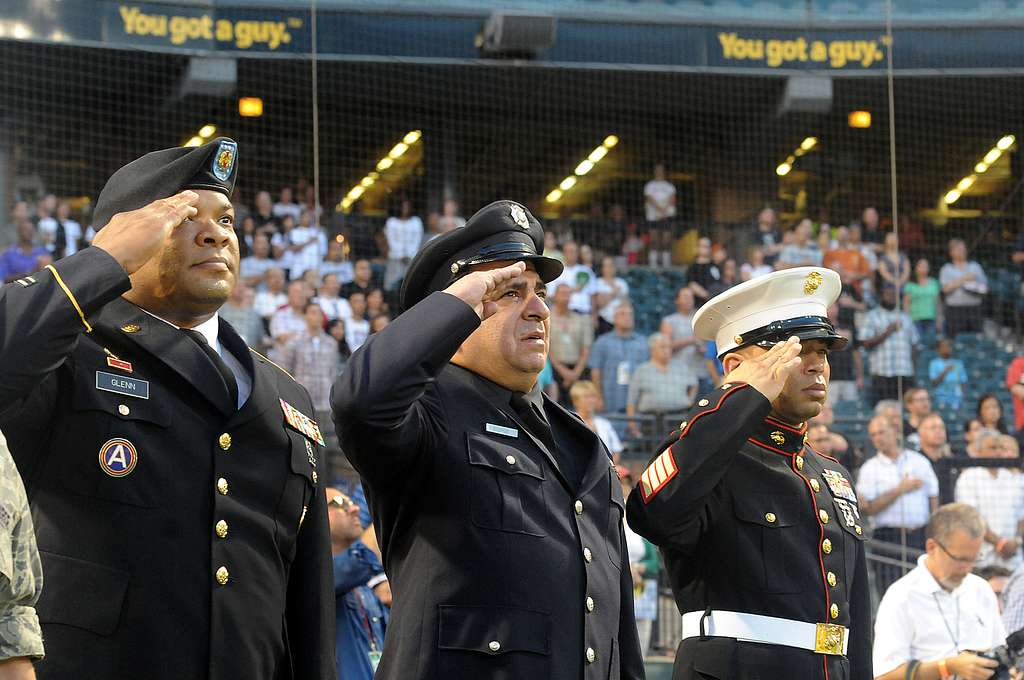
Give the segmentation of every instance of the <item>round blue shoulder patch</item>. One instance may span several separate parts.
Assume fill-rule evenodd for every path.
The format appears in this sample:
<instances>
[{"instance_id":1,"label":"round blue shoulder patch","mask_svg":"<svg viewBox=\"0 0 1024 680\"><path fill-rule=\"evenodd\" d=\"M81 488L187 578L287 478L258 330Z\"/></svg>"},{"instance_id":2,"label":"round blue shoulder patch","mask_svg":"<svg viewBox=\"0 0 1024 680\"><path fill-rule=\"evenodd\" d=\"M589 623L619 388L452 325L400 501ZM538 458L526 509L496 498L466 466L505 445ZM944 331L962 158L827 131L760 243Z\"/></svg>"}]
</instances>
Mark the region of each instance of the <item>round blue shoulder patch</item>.
<instances>
[{"instance_id":1,"label":"round blue shoulder patch","mask_svg":"<svg viewBox=\"0 0 1024 680\"><path fill-rule=\"evenodd\" d=\"M104 472L113 477L124 477L133 471L138 461L138 452L132 443L125 439L119 438L113 438L103 444L99 452L99 463Z\"/></svg>"}]
</instances>

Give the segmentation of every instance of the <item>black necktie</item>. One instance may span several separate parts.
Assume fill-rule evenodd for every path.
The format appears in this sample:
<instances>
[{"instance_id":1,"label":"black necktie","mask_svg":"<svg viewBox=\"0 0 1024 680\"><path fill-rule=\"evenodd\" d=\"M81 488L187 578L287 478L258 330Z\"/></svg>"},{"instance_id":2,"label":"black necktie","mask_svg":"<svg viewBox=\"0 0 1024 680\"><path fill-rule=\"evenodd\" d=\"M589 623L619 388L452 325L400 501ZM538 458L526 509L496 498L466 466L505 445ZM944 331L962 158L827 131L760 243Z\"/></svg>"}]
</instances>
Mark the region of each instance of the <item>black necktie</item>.
<instances>
[{"instance_id":1,"label":"black necktie","mask_svg":"<svg viewBox=\"0 0 1024 680\"><path fill-rule=\"evenodd\" d=\"M528 397L527 394L514 392L510 400L511 405L532 434L543 442L548 448L553 455L556 449L552 430L549 423L544 415Z\"/></svg>"},{"instance_id":2,"label":"black necktie","mask_svg":"<svg viewBox=\"0 0 1024 680\"><path fill-rule=\"evenodd\" d=\"M209 344L205 336L196 330L183 328L184 333L189 337L201 348L217 369L225 385L230 396L232 409L237 409L238 403L238 391L237 382L233 373L216 351Z\"/></svg>"}]
</instances>

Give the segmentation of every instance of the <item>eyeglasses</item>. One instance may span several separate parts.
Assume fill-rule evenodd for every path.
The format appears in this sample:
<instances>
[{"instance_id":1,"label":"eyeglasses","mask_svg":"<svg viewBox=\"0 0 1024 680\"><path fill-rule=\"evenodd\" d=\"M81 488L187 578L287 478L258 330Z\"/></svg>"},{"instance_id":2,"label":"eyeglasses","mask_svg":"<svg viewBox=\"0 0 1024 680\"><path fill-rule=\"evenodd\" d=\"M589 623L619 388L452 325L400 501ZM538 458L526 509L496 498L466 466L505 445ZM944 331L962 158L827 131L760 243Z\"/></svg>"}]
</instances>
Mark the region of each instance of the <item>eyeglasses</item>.
<instances>
[{"instance_id":1,"label":"eyeglasses","mask_svg":"<svg viewBox=\"0 0 1024 680\"><path fill-rule=\"evenodd\" d=\"M342 495L337 495L329 499L328 506L333 506L339 508L344 512L348 512L357 505L349 497Z\"/></svg>"},{"instance_id":2,"label":"eyeglasses","mask_svg":"<svg viewBox=\"0 0 1024 680\"><path fill-rule=\"evenodd\" d=\"M933 538L934 542L938 545L947 556L954 561L966 565L973 565L976 560L976 555L968 558L955 556L949 552L947 548L940 542L936 539Z\"/></svg>"}]
</instances>

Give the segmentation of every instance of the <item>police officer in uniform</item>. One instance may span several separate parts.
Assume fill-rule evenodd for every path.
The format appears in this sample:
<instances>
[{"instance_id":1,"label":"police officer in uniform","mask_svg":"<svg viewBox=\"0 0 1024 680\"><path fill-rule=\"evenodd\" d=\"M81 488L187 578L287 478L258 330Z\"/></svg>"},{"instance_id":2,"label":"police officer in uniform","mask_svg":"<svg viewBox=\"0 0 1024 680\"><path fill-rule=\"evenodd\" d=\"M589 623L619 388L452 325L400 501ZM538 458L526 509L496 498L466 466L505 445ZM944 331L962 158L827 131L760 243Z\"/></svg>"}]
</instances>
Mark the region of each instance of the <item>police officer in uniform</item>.
<instances>
[{"instance_id":1,"label":"police officer in uniform","mask_svg":"<svg viewBox=\"0 0 1024 680\"><path fill-rule=\"evenodd\" d=\"M635 679L644 675L632 605L632 584L622 528L624 509L621 488L603 444L581 421L542 394L536 382L547 358L549 325L543 285L557 277L563 265L542 255L543 227L521 204L500 200L481 209L462 227L428 242L412 261L401 290L404 313L355 352L333 390L332 407L343 447L362 476L395 600L377 678L387 680Z\"/></svg>"},{"instance_id":2,"label":"police officer in uniform","mask_svg":"<svg viewBox=\"0 0 1024 680\"><path fill-rule=\"evenodd\" d=\"M806 421L817 414L825 402L829 376L828 353L846 346L827 318L826 309L840 295L840 276L825 268L799 268L782 271L741 284L707 302L694 317L694 332L700 339L716 341L726 374L722 387L702 397L658 450L628 499L629 526L661 548L684 626L674 668L674 680L702 679L737 680L798 678L802 680L868 680L872 679L870 607L862 521L849 472L834 459L818 453L805 444Z\"/></svg>"},{"instance_id":3,"label":"police officer in uniform","mask_svg":"<svg viewBox=\"0 0 1024 680\"><path fill-rule=\"evenodd\" d=\"M0 423L28 490L46 582L37 608L48 652L38 669L40 678L91 680L142 678L148 680L335 679L332 584L326 502L318 487L324 443L307 392L281 370L251 350L217 312L237 280L239 257L230 199L237 172L237 144L221 137L199 148L174 148L150 153L115 172L96 204L94 246L0 288Z\"/></svg>"}]
</instances>

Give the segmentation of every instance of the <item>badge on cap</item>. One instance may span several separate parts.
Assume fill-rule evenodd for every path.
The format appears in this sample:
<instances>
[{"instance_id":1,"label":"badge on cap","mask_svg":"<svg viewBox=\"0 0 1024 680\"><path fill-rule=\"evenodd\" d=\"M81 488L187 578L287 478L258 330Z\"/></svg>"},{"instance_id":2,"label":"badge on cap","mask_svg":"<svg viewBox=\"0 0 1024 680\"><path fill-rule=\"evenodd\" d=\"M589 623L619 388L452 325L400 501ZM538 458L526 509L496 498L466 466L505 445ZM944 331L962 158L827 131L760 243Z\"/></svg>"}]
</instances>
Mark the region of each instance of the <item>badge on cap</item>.
<instances>
[{"instance_id":1,"label":"badge on cap","mask_svg":"<svg viewBox=\"0 0 1024 680\"><path fill-rule=\"evenodd\" d=\"M823 277L821 273L816 271L814 271L807 274L804 284L804 291L805 295L811 295L820 287L823 282Z\"/></svg>"},{"instance_id":2,"label":"badge on cap","mask_svg":"<svg viewBox=\"0 0 1024 680\"><path fill-rule=\"evenodd\" d=\"M834 496L853 502L857 502L857 498L850 482L839 471L825 469L822 474Z\"/></svg>"},{"instance_id":3,"label":"badge on cap","mask_svg":"<svg viewBox=\"0 0 1024 680\"><path fill-rule=\"evenodd\" d=\"M122 438L112 438L102 445L99 452L99 463L102 470L111 477L125 477L133 471L138 461L138 452L131 442Z\"/></svg>"},{"instance_id":4,"label":"badge on cap","mask_svg":"<svg viewBox=\"0 0 1024 680\"><path fill-rule=\"evenodd\" d=\"M232 141L222 141L218 147L213 159L212 173L218 179L226 182L230 176L235 164L237 156L237 144Z\"/></svg>"},{"instance_id":5,"label":"badge on cap","mask_svg":"<svg viewBox=\"0 0 1024 680\"><path fill-rule=\"evenodd\" d=\"M284 413L286 421L290 426L305 436L322 446L326 445L317 423L284 400L279 398L280 404Z\"/></svg>"},{"instance_id":6,"label":"badge on cap","mask_svg":"<svg viewBox=\"0 0 1024 680\"><path fill-rule=\"evenodd\" d=\"M510 206L510 212L512 220L516 223L516 225L525 230L528 230L530 225L524 208L518 204L512 203Z\"/></svg>"}]
</instances>

